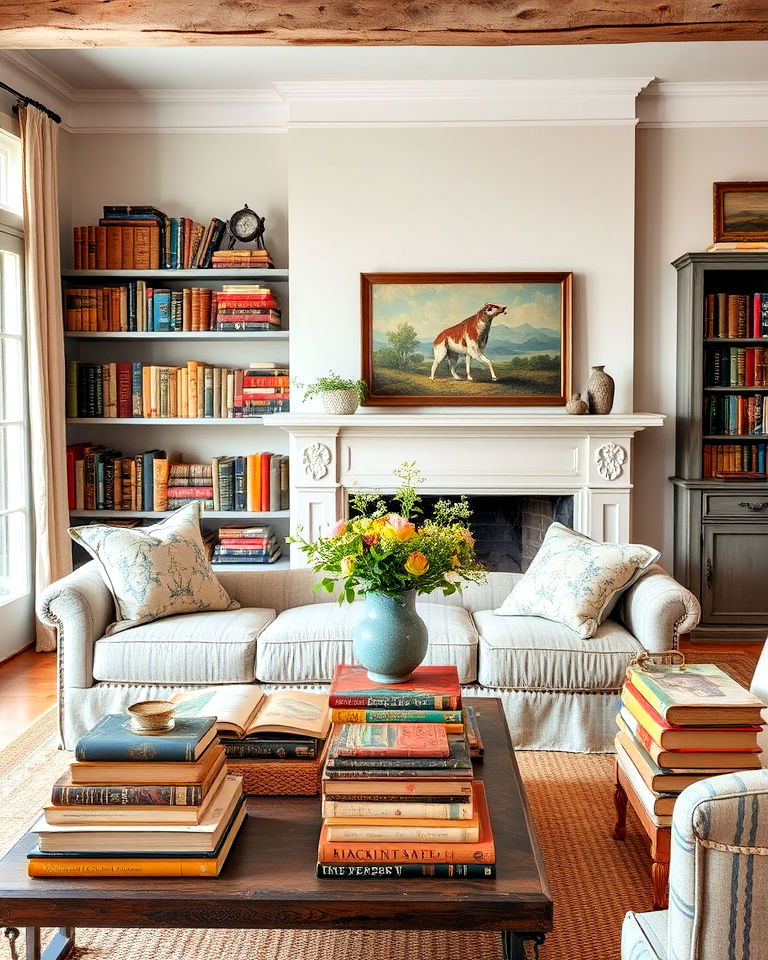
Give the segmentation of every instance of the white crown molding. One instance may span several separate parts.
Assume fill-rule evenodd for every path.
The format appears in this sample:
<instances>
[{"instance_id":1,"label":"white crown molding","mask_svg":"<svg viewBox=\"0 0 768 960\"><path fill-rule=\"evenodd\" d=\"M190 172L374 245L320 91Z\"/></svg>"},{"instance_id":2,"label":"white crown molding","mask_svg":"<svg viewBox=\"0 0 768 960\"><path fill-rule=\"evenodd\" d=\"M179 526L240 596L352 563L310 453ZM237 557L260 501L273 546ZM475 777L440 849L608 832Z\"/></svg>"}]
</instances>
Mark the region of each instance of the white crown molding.
<instances>
[{"instance_id":1,"label":"white crown molding","mask_svg":"<svg viewBox=\"0 0 768 960\"><path fill-rule=\"evenodd\" d=\"M649 86L638 98L639 128L688 127L729 127L768 126L768 81L751 81L747 82L656 82Z\"/></svg>"},{"instance_id":2,"label":"white crown molding","mask_svg":"<svg viewBox=\"0 0 768 960\"><path fill-rule=\"evenodd\" d=\"M0 50L0 67L4 82L26 95L43 103L62 117L62 126L67 130L70 109L75 89L25 51Z\"/></svg>"}]
</instances>

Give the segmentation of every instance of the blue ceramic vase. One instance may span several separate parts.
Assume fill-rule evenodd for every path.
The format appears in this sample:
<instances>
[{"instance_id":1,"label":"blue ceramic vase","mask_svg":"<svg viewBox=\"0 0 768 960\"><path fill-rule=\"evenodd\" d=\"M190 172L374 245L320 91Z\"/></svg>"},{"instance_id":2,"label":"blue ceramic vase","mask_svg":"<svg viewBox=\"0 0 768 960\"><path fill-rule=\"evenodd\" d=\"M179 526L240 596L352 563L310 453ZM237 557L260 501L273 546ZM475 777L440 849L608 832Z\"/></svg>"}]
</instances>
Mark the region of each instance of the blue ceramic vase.
<instances>
[{"instance_id":1,"label":"blue ceramic vase","mask_svg":"<svg viewBox=\"0 0 768 960\"><path fill-rule=\"evenodd\" d=\"M395 683L407 680L425 658L428 646L428 637L426 625L415 610L416 590L411 590L396 598L376 591L367 593L363 604L363 615L353 630L353 648L356 660L367 669L369 678L377 683Z\"/></svg>"}]
</instances>

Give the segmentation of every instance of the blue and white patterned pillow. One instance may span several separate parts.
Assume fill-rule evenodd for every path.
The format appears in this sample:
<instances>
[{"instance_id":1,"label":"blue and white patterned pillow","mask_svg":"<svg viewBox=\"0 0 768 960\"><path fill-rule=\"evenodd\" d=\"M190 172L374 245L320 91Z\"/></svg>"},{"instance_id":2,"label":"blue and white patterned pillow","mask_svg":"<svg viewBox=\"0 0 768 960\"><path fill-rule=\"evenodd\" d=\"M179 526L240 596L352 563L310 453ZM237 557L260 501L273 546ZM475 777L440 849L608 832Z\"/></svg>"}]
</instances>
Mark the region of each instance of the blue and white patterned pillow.
<instances>
[{"instance_id":1,"label":"blue and white patterned pillow","mask_svg":"<svg viewBox=\"0 0 768 960\"><path fill-rule=\"evenodd\" d=\"M618 544L597 542L558 523L552 523L529 568L495 614L502 616L536 616L564 624L584 639L592 637L600 625L609 615L621 593L637 581L660 556L659 551L641 544Z\"/></svg>"},{"instance_id":2,"label":"blue and white patterned pillow","mask_svg":"<svg viewBox=\"0 0 768 960\"><path fill-rule=\"evenodd\" d=\"M215 576L204 547L200 530L200 503L194 501L157 524L141 528L128 528L97 524L68 529L70 536L88 551L98 564L102 576L114 599L118 620L107 628L106 635L172 615L206 611L217 611L236 608L240 605L231 599Z\"/></svg>"}]
</instances>

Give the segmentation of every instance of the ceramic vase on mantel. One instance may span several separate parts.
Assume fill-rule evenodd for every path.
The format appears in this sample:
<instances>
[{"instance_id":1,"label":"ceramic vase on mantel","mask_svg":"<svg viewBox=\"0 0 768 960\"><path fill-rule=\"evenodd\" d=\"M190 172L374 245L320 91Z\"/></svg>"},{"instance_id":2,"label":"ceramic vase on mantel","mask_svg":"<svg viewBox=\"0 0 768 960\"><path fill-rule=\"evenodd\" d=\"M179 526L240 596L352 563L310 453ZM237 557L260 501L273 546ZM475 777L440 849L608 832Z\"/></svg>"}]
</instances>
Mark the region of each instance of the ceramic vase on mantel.
<instances>
[{"instance_id":1,"label":"ceramic vase on mantel","mask_svg":"<svg viewBox=\"0 0 768 960\"><path fill-rule=\"evenodd\" d=\"M587 396L590 414L606 415L611 412L614 399L615 383L612 377L604 371L604 365L593 366L587 384Z\"/></svg>"},{"instance_id":2,"label":"ceramic vase on mantel","mask_svg":"<svg viewBox=\"0 0 768 960\"><path fill-rule=\"evenodd\" d=\"M334 415L350 415L355 413L359 405L359 398L356 390L333 390L329 391L325 391L320 395L324 406L327 413Z\"/></svg>"},{"instance_id":3,"label":"ceramic vase on mantel","mask_svg":"<svg viewBox=\"0 0 768 960\"><path fill-rule=\"evenodd\" d=\"M353 629L353 650L357 661L365 667L371 680L378 683L397 683L408 679L425 658L428 646L428 635L426 625L415 610L415 589L396 597L378 592L369 592L365 597L363 605L363 616Z\"/></svg>"}]
</instances>

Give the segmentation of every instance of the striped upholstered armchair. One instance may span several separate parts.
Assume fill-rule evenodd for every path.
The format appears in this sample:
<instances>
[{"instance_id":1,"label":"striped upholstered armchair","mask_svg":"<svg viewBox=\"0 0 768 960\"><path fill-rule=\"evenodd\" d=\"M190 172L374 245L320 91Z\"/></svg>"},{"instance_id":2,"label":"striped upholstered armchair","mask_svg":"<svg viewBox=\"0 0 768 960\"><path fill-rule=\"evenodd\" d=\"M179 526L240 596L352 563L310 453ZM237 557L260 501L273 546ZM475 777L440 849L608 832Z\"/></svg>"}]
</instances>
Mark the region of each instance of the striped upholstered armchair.
<instances>
[{"instance_id":1,"label":"striped upholstered armchair","mask_svg":"<svg viewBox=\"0 0 768 960\"><path fill-rule=\"evenodd\" d=\"M738 957L742 960L762 960L768 956L768 769L712 777L684 789L674 807L668 910L641 914L627 913L622 930L622 960L725 960Z\"/></svg>"}]
</instances>

